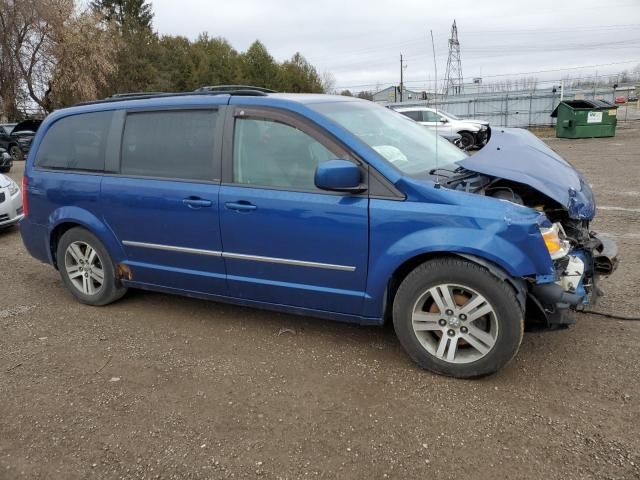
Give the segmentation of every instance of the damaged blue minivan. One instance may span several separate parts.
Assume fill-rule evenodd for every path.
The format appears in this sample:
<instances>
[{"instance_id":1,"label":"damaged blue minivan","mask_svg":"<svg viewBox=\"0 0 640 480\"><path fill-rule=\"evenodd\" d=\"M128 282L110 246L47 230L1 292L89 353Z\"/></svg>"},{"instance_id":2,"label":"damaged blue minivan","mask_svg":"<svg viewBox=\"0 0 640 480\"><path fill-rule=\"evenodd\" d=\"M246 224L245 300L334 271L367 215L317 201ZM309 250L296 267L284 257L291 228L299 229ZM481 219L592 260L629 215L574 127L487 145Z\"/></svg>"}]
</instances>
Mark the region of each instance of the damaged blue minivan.
<instances>
[{"instance_id":1,"label":"damaged blue minivan","mask_svg":"<svg viewBox=\"0 0 640 480\"><path fill-rule=\"evenodd\" d=\"M25 167L23 241L32 256L57 268L67 289L81 303L104 306L122 297L129 288L139 288L350 322L379 325L391 320L401 344L419 367L455 377L476 377L496 372L516 356L526 324L552 328L573 323L570 312L592 302L599 293L597 280L616 269L616 245L589 229L596 210L591 187L571 165L526 130L494 128L490 142L472 157L401 114L364 100L338 96L276 93L253 87L210 87L186 94L142 94L117 97L55 111L39 127Z\"/></svg>"}]
</instances>

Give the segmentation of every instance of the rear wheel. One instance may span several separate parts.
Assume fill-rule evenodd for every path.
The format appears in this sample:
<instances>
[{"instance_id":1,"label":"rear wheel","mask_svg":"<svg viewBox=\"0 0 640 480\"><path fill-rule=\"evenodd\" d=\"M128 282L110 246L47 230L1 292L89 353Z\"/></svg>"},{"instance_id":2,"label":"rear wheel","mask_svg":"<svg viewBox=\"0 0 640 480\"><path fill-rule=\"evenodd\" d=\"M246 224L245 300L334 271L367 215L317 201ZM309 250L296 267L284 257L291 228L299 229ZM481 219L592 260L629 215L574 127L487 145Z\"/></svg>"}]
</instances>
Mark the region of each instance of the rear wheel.
<instances>
[{"instance_id":1,"label":"rear wheel","mask_svg":"<svg viewBox=\"0 0 640 480\"><path fill-rule=\"evenodd\" d=\"M60 238L57 250L57 264L63 281L68 290L82 303L98 306L109 304L119 299L125 294L127 289L118 282L115 277L115 269L111 259L101 242L90 232L82 228L77 227L69 230Z\"/></svg>"},{"instance_id":2,"label":"rear wheel","mask_svg":"<svg viewBox=\"0 0 640 480\"><path fill-rule=\"evenodd\" d=\"M19 146L14 144L9 147L9 153L10 155L13 159L13 161L18 161L22 160L23 155L21 150Z\"/></svg>"},{"instance_id":3,"label":"rear wheel","mask_svg":"<svg viewBox=\"0 0 640 480\"><path fill-rule=\"evenodd\" d=\"M477 377L494 373L508 363L516 354L522 339L524 326L523 313L512 288L507 284L499 280L484 268L474 263L454 258L443 258L424 263L408 275L399 287L393 306L394 328L401 343L412 359L422 367L436 373L463 378Z\"/></svg>"}]
</instances>

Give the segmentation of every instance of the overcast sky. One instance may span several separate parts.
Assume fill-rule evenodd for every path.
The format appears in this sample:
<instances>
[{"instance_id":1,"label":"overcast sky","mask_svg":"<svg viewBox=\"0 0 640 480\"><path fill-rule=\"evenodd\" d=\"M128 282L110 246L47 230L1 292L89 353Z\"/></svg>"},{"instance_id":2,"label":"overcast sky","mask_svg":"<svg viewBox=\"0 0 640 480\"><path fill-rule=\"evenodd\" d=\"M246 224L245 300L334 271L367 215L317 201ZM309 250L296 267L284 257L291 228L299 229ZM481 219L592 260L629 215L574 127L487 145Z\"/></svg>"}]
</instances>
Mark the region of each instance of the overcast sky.
<instances>
[{"instance_id":1,"label":"overcast sky","mask_svg":"<svg viewBox=\"0 0 640 480\"><path fill-rule=\"evenodd\" d=\"M362 0L358 1L336 0L152 0L155 16L154 25L160 34L184 35L192 39L202 32L226 38L236 49L243 51L256 39L262 41L277 60L282 61L299 50L320 72L328 71L334 75L337 89L349 88L356 91L399 82L399 53L406 58L405 80L408 87L420 90L433 83L434 75L429 30L433 30L439 80L444 77L447 58L447 41L453 19L457 21L465 82L479 75L487 82L514 78L522 74L550 82L568 75L579 77L613 74L640 64L640 0L540 0L524 2L513 0Z\"/></svg>"}]
</instances>

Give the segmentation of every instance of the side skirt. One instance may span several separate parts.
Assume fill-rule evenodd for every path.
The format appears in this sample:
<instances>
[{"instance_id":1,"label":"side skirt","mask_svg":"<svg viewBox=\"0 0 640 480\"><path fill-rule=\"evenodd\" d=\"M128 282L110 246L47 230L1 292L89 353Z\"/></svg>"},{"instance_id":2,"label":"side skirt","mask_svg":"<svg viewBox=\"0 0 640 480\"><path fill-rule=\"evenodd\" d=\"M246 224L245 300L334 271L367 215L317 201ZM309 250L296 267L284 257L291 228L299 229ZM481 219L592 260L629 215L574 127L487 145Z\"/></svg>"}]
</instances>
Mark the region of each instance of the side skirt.
<instances>
[{"instance_id":1,"label":"side skirt","mask_svg":"<svg viewBox=\"0 0 640 480\"><path fill-rule=\"evenodd\" d=\"M364 317L334 312L297 307L281 304L276 304L233 297L195 292L188 290L177 289L146 283L126 280L122 280L122 284L127 287L170 294L219 302L254 308L291 314L332 320L347 323L354 323L364 325L381 325L384 323L382 318L368 317Z\"/></svg>"}]
</instances>

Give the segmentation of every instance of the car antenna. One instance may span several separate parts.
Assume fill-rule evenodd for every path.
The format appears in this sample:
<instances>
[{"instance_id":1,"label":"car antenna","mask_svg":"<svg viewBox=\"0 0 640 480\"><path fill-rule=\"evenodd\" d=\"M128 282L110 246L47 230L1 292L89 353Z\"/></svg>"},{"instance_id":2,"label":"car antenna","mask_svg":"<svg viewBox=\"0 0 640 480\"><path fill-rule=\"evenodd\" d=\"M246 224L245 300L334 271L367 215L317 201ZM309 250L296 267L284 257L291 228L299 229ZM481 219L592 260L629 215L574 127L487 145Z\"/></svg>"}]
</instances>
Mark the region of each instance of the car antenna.
<instances>
[{"instance_id":1,"label":"car antenna","mask_svg":"<svg viewBox=\"0 0 640 480\"><path fill-rule=\"evenodd\" d=\"M438 114L437 105L437 88L438 84L437 79L437 68L435 51L435 47L433 35L433 31L430 30L431 39L433 55L434 65L434 79L435 83L434 92L434 104L436 115ZM440 187L438 168L438 123L436 120L435 129L435 151L436 177L435 188L439 189Z\"/></svg>"}]
</instances>

